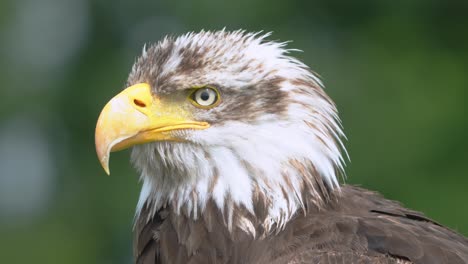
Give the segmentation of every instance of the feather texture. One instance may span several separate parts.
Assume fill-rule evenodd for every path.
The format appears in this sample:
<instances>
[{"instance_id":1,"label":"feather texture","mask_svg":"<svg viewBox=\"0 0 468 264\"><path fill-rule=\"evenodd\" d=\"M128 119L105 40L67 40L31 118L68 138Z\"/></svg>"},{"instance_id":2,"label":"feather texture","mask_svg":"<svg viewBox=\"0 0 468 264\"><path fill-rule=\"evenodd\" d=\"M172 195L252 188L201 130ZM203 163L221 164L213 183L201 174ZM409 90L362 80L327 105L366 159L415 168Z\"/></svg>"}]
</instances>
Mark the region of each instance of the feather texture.
<instances>
[{"instance_id":1,"label":"feather texture","mask_svg":"<svg viewBox=\"0 0 468 264\"><path fill-rule=\"evenodd\" d=\"M403 208L397 203L385 199L376 193L352 186L342 186L340 195L335 198L324 208L309 208L308 213L298 212L280 232L256 240L240 228L229 232L223 222L223 216L215 206L209 206L201 219L194 220L189 217L172 213L169 208L161 209L151 221L146 223L144 215L147 211L143 210L143 216L138 220L135 231L136 240L135 247L136 263L141 264L166 263L292 263L416 263L435 264L446 263L455 264L468 262L468 239L430 220L420 213Z\"/></svg>"},{"instance_id":2,"label":"feather texture","mask_svg":"<svg viewBox=\"0 0 468 264\"><path fill-rule=\"evenodd\" d=\"M211 109L197 109L190 104L186 106L194 120L209 122L210 129L175 131L172 136L180 138L182 142L154 142L136 146L132 150L132 162L140 173L143 186L137 208L134 251L137 264L167 263L425 263L468 263L468 242L466 238L438 224L419 213L407 209L372 192L346 185L340 186L338 179L344 172L344 165L347 154L341 140L344 136L335 105L324 91L321 81L307 66L289 55L284 43L265 41L268 35L252 34L241 31L229 32L223 31L190 33L177 38L167 38L144 49L134 65L128 79L128 85L144 82L150 83L153 95L166 100L182 97L188 89L209 85L218 89L223 102Z\"/></svg>"}]
</instances>

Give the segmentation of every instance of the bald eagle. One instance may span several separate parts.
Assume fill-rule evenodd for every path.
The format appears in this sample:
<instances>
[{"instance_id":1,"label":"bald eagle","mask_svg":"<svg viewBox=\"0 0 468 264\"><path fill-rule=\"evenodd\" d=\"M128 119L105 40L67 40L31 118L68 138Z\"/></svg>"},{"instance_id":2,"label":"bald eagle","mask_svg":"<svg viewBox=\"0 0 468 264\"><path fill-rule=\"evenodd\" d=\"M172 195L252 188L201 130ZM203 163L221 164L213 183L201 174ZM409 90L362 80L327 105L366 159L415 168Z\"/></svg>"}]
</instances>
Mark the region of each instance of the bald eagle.
<instances>
[{"instance_id":1,"label":"bald eagle","mask_svg":"<svg viewBox=\"0 0 468 264\"><path fill-rule=\"evenodd\" d=\"M305 64L290 56L285 44L265 40L269 36L241 31L229 32L223 31L189 33L176 38L168 37L144 49L130 72L126 88L106 104L97 121L95 141L98 158L107 173L110 152L133 146L131 160L141 176L142 188L136 211L134 249L135 263L391 263L468 263L468 239L415 211L410 210L371 191L339 183L347 154L342 143L343 133L335 104L325 93L320 79Z\"/></svg>"}]
</instances>

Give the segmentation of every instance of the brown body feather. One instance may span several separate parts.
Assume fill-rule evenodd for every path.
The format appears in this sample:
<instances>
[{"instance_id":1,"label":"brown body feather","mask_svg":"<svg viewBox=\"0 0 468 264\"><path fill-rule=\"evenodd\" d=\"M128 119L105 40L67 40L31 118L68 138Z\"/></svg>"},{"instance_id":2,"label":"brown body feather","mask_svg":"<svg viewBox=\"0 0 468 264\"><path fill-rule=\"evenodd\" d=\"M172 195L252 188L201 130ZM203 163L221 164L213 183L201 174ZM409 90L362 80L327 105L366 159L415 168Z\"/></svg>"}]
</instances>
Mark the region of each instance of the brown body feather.
<instances>
[{"instance_id":1,"label":"brown body feather","mask_svg":"<svg viewBox=\"0 0 468 264\"><path fill-rule=\"evenodd\" d=\"M325 207L320 209L308 208L307 214L299 211L283 230L261 237L254 238L240 229L228 230L221 214L216 207L207 207L201 218L197 220L173 213L170 208L160 210L152 220L147 222L147 213L144 209L136 223L134 251L137 264L172 263L292 263L432 263L436 264L445 263L455 264L468 262L468 239L457 233L432 221L420 213L401 207L398 203L388 200L377 194L360 188L345 185L341 189L341 193L327 203Z\"/></svg>"}]
</instances>

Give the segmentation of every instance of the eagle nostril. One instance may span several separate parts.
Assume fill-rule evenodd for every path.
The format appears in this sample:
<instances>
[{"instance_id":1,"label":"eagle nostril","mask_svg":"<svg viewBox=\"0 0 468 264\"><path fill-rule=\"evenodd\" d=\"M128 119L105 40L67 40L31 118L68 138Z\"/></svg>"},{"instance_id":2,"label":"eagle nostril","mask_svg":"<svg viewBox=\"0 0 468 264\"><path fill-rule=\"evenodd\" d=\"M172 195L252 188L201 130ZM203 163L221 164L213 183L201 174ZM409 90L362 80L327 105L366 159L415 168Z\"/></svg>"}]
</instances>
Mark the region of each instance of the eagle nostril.
<instances>
[{"instance_id":1,"label":"eagle nostril","mask_svg":"<svg viewBox=\"0 0 468 264\"><path fill-rule=\"evenodd\" d=\"M146 104L144 102L137 99L134 99L133 101L135 105L136 105L140 107L146 107Z\"/></svg>"}]
</instances>

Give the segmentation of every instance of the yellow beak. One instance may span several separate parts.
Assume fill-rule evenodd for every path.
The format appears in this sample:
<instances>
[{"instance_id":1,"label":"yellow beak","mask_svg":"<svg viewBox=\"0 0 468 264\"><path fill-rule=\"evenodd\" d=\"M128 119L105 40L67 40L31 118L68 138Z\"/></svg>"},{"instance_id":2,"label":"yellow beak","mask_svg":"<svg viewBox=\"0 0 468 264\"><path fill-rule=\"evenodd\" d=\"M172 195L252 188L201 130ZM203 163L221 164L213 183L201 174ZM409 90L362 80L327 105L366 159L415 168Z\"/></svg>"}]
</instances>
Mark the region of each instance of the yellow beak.
<instances>
[{"instance_id":1,"label":"yellow beak","mask_svg":"<svg viewBox=\"0 0 468 264\"><path fill-rule=\"evenodd\" d=\"M102 166L108 175L110 174L109 167L109 162L110 152L121 150L137 144L141 144L154 141L162 141L166 140L179 141L183 141L172 134L173 130L190 129L205 129L209 127L209 123L193 121L189 118L190 114L180 106L174 103L162 103L160 99L151 94L150 84L144 83L140 83L127 88L109 101L103 109L98 119L95 134L95 143L97 155Z\"/></svg>"}]
</instances>

